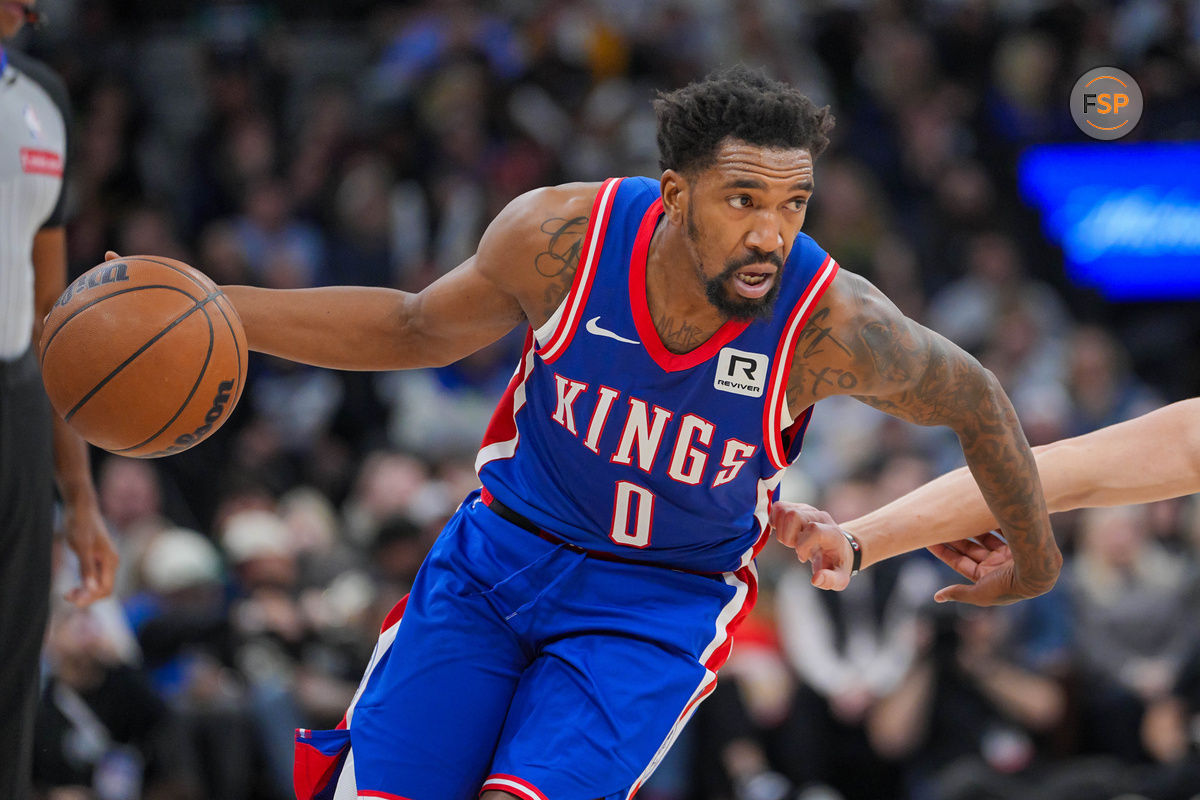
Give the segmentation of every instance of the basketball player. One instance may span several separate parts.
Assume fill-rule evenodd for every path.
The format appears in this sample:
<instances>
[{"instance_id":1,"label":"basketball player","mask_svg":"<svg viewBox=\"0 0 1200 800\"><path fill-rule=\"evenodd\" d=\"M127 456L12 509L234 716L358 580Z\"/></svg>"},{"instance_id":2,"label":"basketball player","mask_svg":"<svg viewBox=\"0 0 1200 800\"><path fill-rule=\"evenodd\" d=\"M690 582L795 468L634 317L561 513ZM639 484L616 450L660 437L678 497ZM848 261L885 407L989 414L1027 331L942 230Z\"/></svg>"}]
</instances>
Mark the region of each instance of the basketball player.
<instances>
[{"instance_id":1,"label":"basketball player","mask_svg":"<svg viewBox=\"0 0 1200 800\"><path fill-rule=\"evenodd\" d=\"M41 321L66 285L65 236L63 226L63 171L67 151L68 103L63 83L45 66L3 46L36 14L32 3L4 2L0 4L0 412L0 638L5 652L0 660L0 740L6 743L6 757L0 760L0 797L24 800L30 796L32 731L39 681L39 655L49 607L54 476L64 501L63 528L68 542L79 557L83 583L67 596L81 606L111 593L117 558L101 519L83 441L52 413L42 387L33 346L40 334Z\"/></svg>"},{"instance_id":2,"label":"basketball player","mask_svg":"<svg viewBox=\"0 0 1200 800\"><path fill-rule=\"evenodd\" d=\"M960 349L906 318L866 280L845 271L800 229L817 182L813 161L825 147L832 118L793 89L746 70L732 70L657 99L661 179L628 178L539 189L516 199L491 223L473 257L419 294L349 287L288 291L227 287L253 350L333 368L383 370L444 365L476 351L519 325L528 325L524 354L486 432L477 463L483 488L468 496L431 551L410 594L385 620L379 644L341 730L297 732L297 791L299 798L410 798L414 800L588 800L631 797L654 769L700 701L711 692L737 626L757 597L754 556L767 539L769 511L784 469L796 455L814 402L832 394L849 394L909 421L953 427L992 510L1009 530L1015 560L995 603L1049 591L1062 561L1052 538L1032 454L997 380ZM853 563L857 541L840 533L809 551L808 558Z\"/></svg>"},{"instance_id":3,"label":"basketball player","mask_svg":"<svg viewBox=\"0 0 1200 800\"><path fill-rule=\"evenodd\" d=\"M1174 403L1134 419L1034 449L1049 512L1057 512L1089 507L1145 503L1200 492L1200 397ZM1008 544L989 532L999 525L967 469L961 468L938 478L875 511L840 526L860 540L863 566L924 546L973 583L942 588L934 598L972 603L992 597L992 584L1014 560ZM776 530L781 537L837 536L837 526L827 513L802 504L778 503L773 510L776 515L787 511L788 524ZM844 564L829 564L827 573L814 576L814 585L832 589L843 589L849 582L849 570Z\"/></svg>"}]
</instances>

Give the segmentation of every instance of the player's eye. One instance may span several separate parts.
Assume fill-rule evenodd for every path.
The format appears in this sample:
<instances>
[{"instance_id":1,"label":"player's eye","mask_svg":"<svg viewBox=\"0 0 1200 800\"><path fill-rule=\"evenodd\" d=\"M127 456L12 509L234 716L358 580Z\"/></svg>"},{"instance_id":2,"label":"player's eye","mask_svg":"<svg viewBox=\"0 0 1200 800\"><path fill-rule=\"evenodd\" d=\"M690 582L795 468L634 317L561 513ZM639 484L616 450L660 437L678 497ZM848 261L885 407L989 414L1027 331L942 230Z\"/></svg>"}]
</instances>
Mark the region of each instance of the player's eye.
<instances>
[{"instance_id":1,"label":"player's eye","mask_svg":"<svg viewBox=\"0 0 1200 800\"><path fill-rule=\"evenodd\" d=\"M747 195L734 195L728 199L729 204L735 208L741 209L748 208L752 205L752 199Z\"/></svg>"},{"instance_id":2,"label":"player's eye","mask_svg":"<svg viewBox=\"0 0 1200 800\"><path fill-rule=\"evenodd\" d=\"M788 201L787 206L789 210L798 212L806 206L807 202L807 198L793 198L792 200Z\"/></svg>"}]
</instances>

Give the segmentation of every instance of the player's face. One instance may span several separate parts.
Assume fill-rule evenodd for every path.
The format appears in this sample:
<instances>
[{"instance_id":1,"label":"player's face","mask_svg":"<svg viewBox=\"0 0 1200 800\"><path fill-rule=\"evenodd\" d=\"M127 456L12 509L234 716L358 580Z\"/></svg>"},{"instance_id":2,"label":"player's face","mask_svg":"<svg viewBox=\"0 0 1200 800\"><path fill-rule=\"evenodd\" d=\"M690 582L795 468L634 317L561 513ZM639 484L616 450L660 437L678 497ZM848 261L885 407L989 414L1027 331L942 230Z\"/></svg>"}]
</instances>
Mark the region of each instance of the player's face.
<instances>
[{"instance_id":1,"label":"player's face","mask_svg":"<svg viewBox=\"0 0 1200 800\"><path fill-rule=\"evenodd\" d=\"M781 274L795 238L801 228L814 186L812 157L806 149L765 148L730 139L719 149L715 165L697 174L690 183L685 212L687 238L709 301L726 315L743 320L768 316L780 289Z\"/></svg>"},{"instance_id":2,"label":"player's face","mask_svg":"<svg viewBox=\"0 0 1200 800\"><path fill-rule=\"evenodd\" d=\"M8 40L17 34L25 24L27 11L35 5L31 0L0 0L0 40Z\"/></svg>"}]
</instances>

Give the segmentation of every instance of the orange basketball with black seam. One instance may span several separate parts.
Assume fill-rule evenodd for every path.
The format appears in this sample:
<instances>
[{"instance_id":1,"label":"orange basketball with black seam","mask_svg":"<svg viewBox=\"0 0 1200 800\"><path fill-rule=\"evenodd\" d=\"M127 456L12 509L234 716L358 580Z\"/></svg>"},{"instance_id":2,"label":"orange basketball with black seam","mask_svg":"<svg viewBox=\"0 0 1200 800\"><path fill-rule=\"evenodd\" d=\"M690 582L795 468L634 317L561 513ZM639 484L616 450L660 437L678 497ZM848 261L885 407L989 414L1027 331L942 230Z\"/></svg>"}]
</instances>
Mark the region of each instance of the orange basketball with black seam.
<instances>
[{"instance_id":1,"label":"orange basketball with black seam","mask_svg":"<svg viewBox=\"0 0 1200 800\"><path fill-rule=\"evenodd\" d=\"M159 256L131 256L108 261L89 270L68 286L46 319L40 343L43 382L53 407L84 439L108 451L124 456L157 457L182 451L204 440L224 423L243 392L247 365L247 346L241 320L226 296L207 276L183 262Z\"/></svg>"}]
</instances>

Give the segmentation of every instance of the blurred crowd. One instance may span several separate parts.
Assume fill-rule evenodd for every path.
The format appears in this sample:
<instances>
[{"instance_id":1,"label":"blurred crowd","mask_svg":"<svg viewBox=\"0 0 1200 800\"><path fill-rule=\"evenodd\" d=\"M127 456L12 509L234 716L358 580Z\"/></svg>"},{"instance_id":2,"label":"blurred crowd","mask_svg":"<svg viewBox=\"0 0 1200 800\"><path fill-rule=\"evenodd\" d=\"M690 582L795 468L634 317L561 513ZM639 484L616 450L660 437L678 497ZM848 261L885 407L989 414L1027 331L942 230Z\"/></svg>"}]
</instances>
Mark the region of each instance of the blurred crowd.
<instances>
[{"instance_id":1,"label":"blurred crowd","mask_svg":"<svg viewBox=\"0 0 1200 800\"><path fill-rule=\"evenodd\" d=\"M807 230L846 267L867 276L910 315L959 342L1002 379L1035 445L1118 421L1200 390L1200 322L1191 308L1172 304L1109 306L1065 281L1060 256L1016 191L1015 158L1030 143L1080 140L1064 98L1088 68L1115 63L1139 80L1147 110L1130 140L1180 140L1200 137L1200 4L1192 0L823 0L534 0L302 3L40 0L52 23L20 42L64 75L76 109L68 239L75 273L99 261L104 249L179 257L222 282L288 288L350 283L419 289L469 256L489 219L515 195L545 183L657 173L651 98L725 63L760 65L835 110L833 146L819 162ZM36 777L48 800L278 800L289 797L292 729L333 727L348 704L386 612L405 592L441 524L475 483L473 452L514 363L517 341L512 336L450 367L391 374L336 373L254 356L244 398L228 424L200 447L156 462L97 457L100 500L124 559L116 598L87 612L59 605L48 634ZM1191 798L1200 791L1200 509L1188 501L1079 513L1054 520L1068 564L1054 593L1013 607L983 610L932 605L932 592L954 578L924 553L872 567L839 594L816 592L789 552L772 543L759 562L764 590L715 692L641 796L654 800L922 800ZM847 520L962 462L953 434L902 424L852 400L823 402L782 492Z\"/></svg>"}]
</instances>

